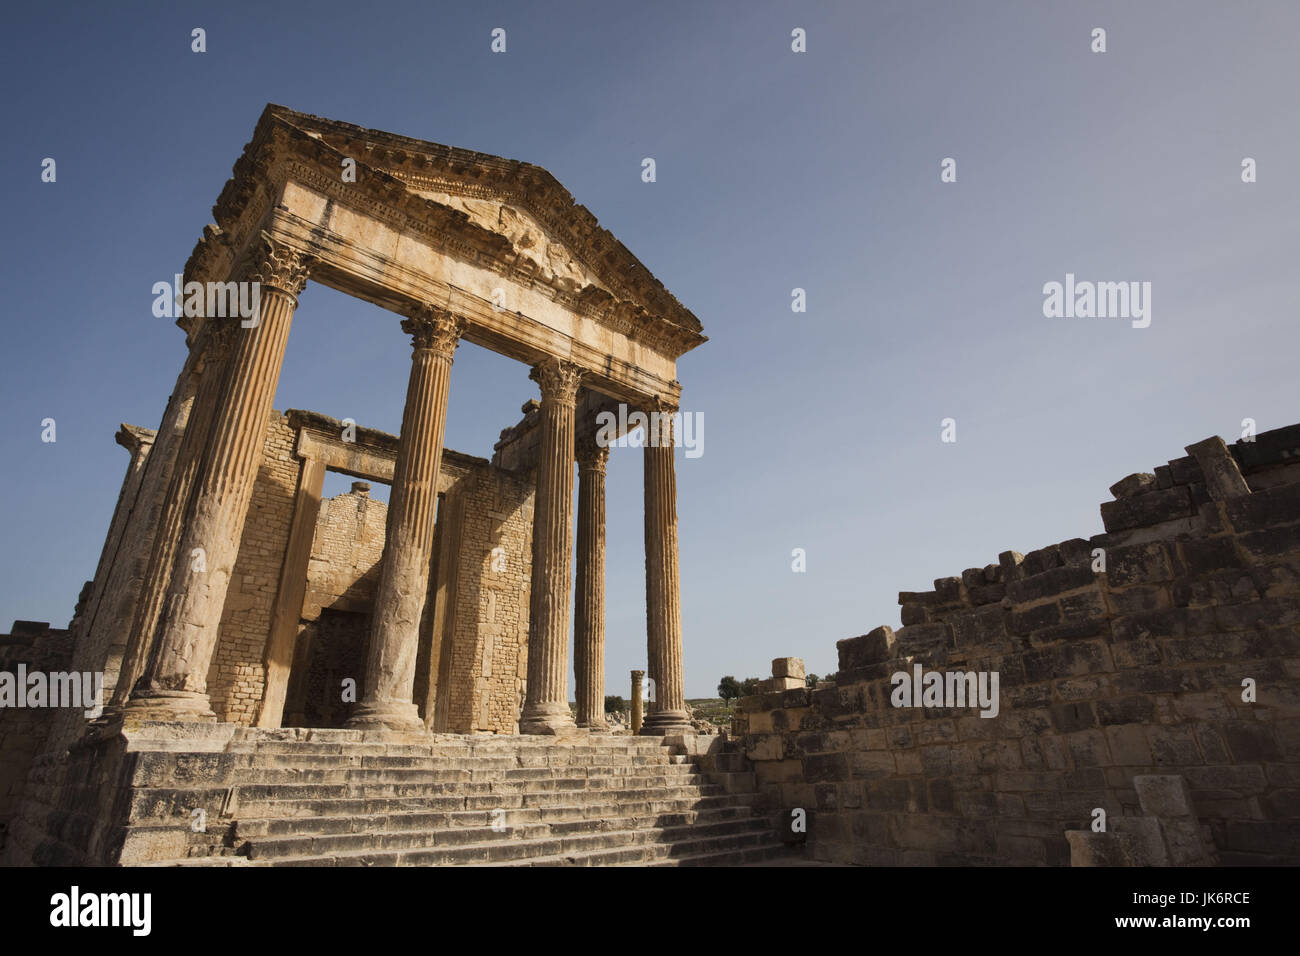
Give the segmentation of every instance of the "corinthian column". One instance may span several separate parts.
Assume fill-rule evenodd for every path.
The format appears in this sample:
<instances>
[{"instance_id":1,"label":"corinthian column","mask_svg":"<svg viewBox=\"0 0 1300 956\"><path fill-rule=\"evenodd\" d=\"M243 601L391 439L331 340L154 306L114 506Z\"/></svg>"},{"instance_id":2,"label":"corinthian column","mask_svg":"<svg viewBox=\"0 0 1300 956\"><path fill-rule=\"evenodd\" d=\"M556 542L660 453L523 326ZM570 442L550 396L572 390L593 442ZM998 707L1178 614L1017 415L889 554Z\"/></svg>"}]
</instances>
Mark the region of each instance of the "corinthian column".
<instances>
[{"instance_id":1,"label":"corinthian column","mask_svg":"<svg viewBox=\"0 0 1300 956\"><path fill-rule=\"evenodd\" d=\"M539 383L542 396L540 415L541 438L534 517L526 698L520 721L521 734L558 734L572 731L575 724L567 702L567 655L572 545L571 523L574 450L574 413L577 390L582 374L579 366L549 358L535 367L530 376Z\"/></svg>"},{"instance_id":2,"label":"corinthian column","mask_svg":"<svg viewBox=\"0 0 1300 956\"><path fill-rule=\"evenodd\" d=\"M673 426L674 406L660 402L647 408L650 417L644 456L646 585L648 668L653 684L653 694L641 735L656 735L694 732L685 706L681 626Z\"/></svg>"},{"instance_id":3,"label":"corinthian column","mask_svg":"<svg viewBox=\"0 0 1300 956\"><path fill-rule=\"evenodd\" d=\"M347 724L352 727L423 733L424 727L412 698L421 619L427 596L437 494L452 360L462 328L460 320L445 310L426 305L402 322L402 329L413 337L413 357L388 511L382 569L375 600L366 675L366 694Z\"/></svg>"},{"instance_id":4,"label":"corinthian column","mask_svg":"<svg viewBox=\"0 0 1300 956\"><path fill-rule=\"evenodd\" d=\"M264 445L267 426L298 294L305 285L310 259L264 233L251 248L241 279L259 284L257 324L235 330L236 339L228 363L182 533L148 665L129 702L128 711L145 718L190 721L215 719L206 691L207 674L218 638L219 626Z\"/></svg>"},{"instance_id":5,"label":"corinthian column","mask_svg":"<svg viewBox=\"0 0 1300 956\"><path fill-rule=\"evenodd\" d=\"M609 449L597 443L594 436L585 436L577 445L579 476L577 550L574 613L574 647L577 711L577 724L594 732L608 732L604 716L605 556L605 476Z\"/></svg>"},{"instance_id":6,"label":"corinthian column","mask_svg":"<svg viewBox=\"0 0 1300 956\"><path fill-rule=\"evenodd\" d=\"M149 658L158 621L167 593L181 539L186 510L200 467L221 392L227 360L240 328L232 319L213 318L204 322L195 347L200 351L196 370L197 384L189 417L182 435L158 520L158 528L126 639L126 649L111 703L106 710L117 711L126 704Z\"/></svg>"}]
</instances>

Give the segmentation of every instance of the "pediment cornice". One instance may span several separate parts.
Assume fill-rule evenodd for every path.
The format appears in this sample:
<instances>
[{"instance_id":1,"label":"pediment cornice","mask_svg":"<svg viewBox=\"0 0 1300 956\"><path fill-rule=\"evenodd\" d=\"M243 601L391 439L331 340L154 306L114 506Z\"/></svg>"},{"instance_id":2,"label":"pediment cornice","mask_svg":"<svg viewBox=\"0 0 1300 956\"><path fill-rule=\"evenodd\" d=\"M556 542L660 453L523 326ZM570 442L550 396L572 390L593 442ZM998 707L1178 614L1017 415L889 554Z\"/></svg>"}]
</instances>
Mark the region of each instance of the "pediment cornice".
<instances>
[{"instance_id":1,"label":"pediment cornice","mask_svg":"<svg viewBox=\"0 0 1300 956\"><path fill-rule=\"evenodd\" d=\"M662 353L676 357L706 341L699 322L652 274L545 170L534 165L376 131L268 106L214 207L216 226L207 227L186 268L198 279L220 274L254 233L286 182L293 179L397 228L418 233L433 246L500 272L512 281L542 291L565 306ZM502 203L525 211L596 279L581 284L569 276L549 273L500 232L487 228L462 210L420 195L421 191ZM357 161L357 183L343 183L338 171L343 157Z\"/></svg>"}]
</instances>

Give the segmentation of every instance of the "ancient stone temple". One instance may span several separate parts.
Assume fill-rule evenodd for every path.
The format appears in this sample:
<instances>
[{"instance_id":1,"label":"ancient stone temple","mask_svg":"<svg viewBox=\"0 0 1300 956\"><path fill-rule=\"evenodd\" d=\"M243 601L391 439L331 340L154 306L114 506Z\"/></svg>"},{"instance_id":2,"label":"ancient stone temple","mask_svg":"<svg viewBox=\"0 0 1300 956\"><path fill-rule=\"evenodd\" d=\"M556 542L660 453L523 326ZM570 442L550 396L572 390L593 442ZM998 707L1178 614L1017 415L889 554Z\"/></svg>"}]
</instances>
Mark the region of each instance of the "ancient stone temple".
<instances>
[{"instance_id":1,"label":"ancient stone temple","mask_svg":"<svg viewBox=\"0 0 1300 956\"><path fill-rule=\"evenodd\" d=\"M12 774L28 782L9 798L10 858L18 862L123 862L230 856L240 860L303 855L251 848L250 833L290 832L277 814L322 816L346 797L372 812L414 778L427 787L420 809L469 813L459 824L485 828L491 809L516 814L518 826L544 827L522 770L596 789L620 784L674 798L688 830L702 798L686 735L693 733L684 695L672 428L680 397L676 359L706 340L696 319L546 171L536 166L266 107L185 269L180 320L189 352L157 430L124 426L118 437L131 459L99 566L71 626L71 669L105 674L103 714L62 710ZM408 335L413 351L399 436L304 411L272 409L291 322L317 282L393 312L392 335ZM604 738L604 485L609 435L598 441L597 416L622 406L646 414L650 439L644 448L648 676L655 689L639 740ZM471 342L527 364L541 394L503 434L491 462L443 449L451 365L460 342ZM726 846L693 843L687 857L771 842L741 801L726 797ZM525 845L515 830L514 856L525 860L575 848L553 841ZM330 849L354 853L391 846L384 830ZM324 477L330 471L357 478L349 493L323 499ZM399 862L496 861L473 840L468 855ZM559 807L596 818L617 812L604 801ZM574 640L577 716L568 702L569 640ZM663 815L648 806L626 829L634 835ZM310 780L328 789L296 796L280 783ZM519 735L496 744L433 733ZM388 503L370 498L375 481L392 486ZM431 826L422 845L436 847L447 831Z\"/></svg>"}]
</instances>

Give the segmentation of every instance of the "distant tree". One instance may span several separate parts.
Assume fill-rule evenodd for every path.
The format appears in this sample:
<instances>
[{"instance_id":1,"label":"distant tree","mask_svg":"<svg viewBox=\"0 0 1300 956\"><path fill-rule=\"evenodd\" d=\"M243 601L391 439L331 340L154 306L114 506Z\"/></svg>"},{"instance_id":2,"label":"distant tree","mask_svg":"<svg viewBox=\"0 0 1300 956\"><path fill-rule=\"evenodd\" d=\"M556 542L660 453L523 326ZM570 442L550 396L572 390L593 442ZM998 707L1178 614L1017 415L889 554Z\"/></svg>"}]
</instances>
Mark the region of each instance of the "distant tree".
<instances>
[{"instance_id":1,"label":"distant tree","mask_svg":"<svg viewBox=\"0 0 1300 956\"><path fill-rule=\"evenodd\" d=\"M815 688L820 679L815 673L808 673L805 678L806 682L806 687L811 688Z\"/></svg>"},{"instance_id":2,"label":"distant tree","mask_svg":"<svg viewBox=\"0 0 1300 956\"><path fill-rule=\"evenodd\" d=\"M836 673L831 673L820 677L821 681L826 682L834 682L836 678Z\"/></svg>"},{"instance_id":3,"label":"distant tree","mask_svg":"<svg viewBox=\"0 0 1300 956\"><path fill-rule=\"evenodd\" d=\"M748 678L741 682L741 696L752 696L758 694L758 686L760 682L760 678Z\"/></svg>"},{"instance_id":4,"label":"distant tree","mask_svg":"<svg viewBox=\"0 0 1300 956\"><path fill-rule=\"evenodd\" d=\"M604 707L605 713L620 712L627 712L628 708L625 699L620 696L605 696Z\"/></svg>"},{"instance_id":5,"label":"distant tree","mask_svg":"<svg viewBox=\"0 0 1300 956\"><path fill-rule=\"evenodd\" d=\"M741 692L741 684L731 675L723 676L718 685L717 690L720 697L725 701L730 701L740 696Z\"/></svg>"}]
</instances>

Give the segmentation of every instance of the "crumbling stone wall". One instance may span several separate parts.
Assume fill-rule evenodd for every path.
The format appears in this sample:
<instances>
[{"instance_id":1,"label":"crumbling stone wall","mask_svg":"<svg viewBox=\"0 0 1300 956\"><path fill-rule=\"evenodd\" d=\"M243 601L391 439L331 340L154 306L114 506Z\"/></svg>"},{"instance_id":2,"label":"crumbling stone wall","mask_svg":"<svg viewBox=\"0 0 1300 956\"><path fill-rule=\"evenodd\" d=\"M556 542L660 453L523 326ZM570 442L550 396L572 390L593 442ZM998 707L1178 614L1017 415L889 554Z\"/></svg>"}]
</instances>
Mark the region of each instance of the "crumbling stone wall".
<instances>
[{"instance_id":1,"label":"crumbling stone wall","mask_svg":"<svg viewBox=\"0 0 1300 956\"><path fill-rule=\"evenodd\" d=\"M368 483L356 482L350 492L322 500L318 515L309 566L304 618L310 620L324 608L351 611L369 611L372 607L384 547L387 506L385 502L371 498Z\"/></svg>"},{"instance_id":2,"label":"crumbling stone wall","mask_svg":"<svg viewBox=\"0 0 1300 956\"><path fill-rule=\"evenodd\" d=\"M10 821L16 812L33 759L42 752L55 712L48 708L0 707L0 850L4 846ZM45 622L14 621L10 634L0 636L0 671L16 674L20 665L25 666L26 672L67 672L71 666L72 634L71 630L53 629Z\"/></svg>"},{"instance_id":3,"label":"crumbling stone wall","mask_svg":"<svg viewBox=\"0 0 1300 956\"><path fill-rule=\"evenodd\" d=\"M1068 864L1067 830L1087 830L1098 807L1112 817L1141 815L1134 776L1179 774L1187 781L1199 822L1209 829L1223 864L1300 863L1300 424L1226 447L1217 439L1189 447L1195 454L1117 483L1102 510L1105 534L1071 540L935 581L933 591L900 594L903 625L839 642L839 673L813 690L776 688L742 701L736 724L765 800L785 830L792 810L807 811L810 852L818 859L863 864ZM999 673L1000 697L997 717L981 717L977 708L895 707L892 674L931 670Z\"/></svg>"}]
</instances>

